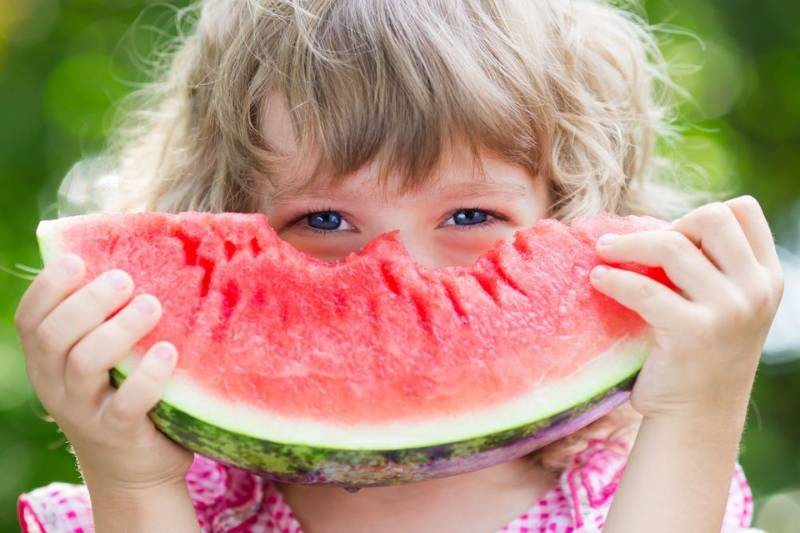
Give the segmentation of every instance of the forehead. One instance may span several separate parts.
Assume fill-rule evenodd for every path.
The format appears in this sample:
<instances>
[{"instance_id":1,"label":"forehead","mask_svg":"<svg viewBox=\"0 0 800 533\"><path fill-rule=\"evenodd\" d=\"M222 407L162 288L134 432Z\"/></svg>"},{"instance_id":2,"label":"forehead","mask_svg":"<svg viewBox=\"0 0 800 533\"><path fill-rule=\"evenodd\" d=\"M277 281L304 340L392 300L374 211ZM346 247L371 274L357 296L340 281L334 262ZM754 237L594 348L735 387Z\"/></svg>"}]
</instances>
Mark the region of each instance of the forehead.
<instances>
[{"instance_id":1,"label":"forehead","mask_svg":"<svg viewBox=\"0 0 800 533\"><path fill-rule=\"evenodd\" d=\"M533 177L522 167L504 159L488 150L479 148L475 154L466 142L453 141L444 146L438 162L433 171L410 190L405 186L403 179L389 170L386 179L382 179L379 161L371 161L356 171L339 179L333 179L317 168L320 153L316 150L299 148L290 113L282 98L271 97L264 103L261 124L261 135L270 152L276 155L275 160L270 164L271 174L264 184L266 201L271 202L302 197L350 197L354 199L367 197L389 201L397 195L417 194L434 195L440 198L455 196L465 199L493 194L517 198L531 192Z\"/></svg>"},{"instance_id":2,"label":"forehead","mask_svg":"<svg viewBox=\"0 0 800 533\"><path fill-rule=\"evenodd\" d=\"M296 139L290 114L283 98L274 94L270 94L265 100L261 108L260 127L260 133L262 138L270 150L274 150L286 154L294 154L297 149Z\"/></svg>"}]
</instances>

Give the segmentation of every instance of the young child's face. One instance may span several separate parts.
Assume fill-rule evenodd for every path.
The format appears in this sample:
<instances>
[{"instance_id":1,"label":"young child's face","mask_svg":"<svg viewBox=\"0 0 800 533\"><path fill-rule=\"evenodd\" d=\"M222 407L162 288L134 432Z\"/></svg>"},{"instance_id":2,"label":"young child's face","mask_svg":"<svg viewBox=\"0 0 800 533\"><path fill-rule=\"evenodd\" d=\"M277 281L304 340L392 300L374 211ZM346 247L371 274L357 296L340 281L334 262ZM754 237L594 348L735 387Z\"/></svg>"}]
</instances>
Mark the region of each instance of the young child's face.
<instances>
[{"instance_id":1,"label":"young child's face","mask_svg":"<svg viewBox=\"0 0 800 533\"><path fill-rule=\"evenodd\" d=\"M529 226L546 215L550 201L544 179L532 177L524 168L486 152L482 153L485 178L473 170L472 160L466 146L457 146L445 154L434 177L417 190L406 193L397 192L391 183L386 187L379 187L375 165L367 165L336 187L301 186L310 159L297 153L286 107L273 105L265 118L263 134L267 142L292 155L293 163L273 177L273 183L266 191L266 213L279 235L300 250L325 260L337 259L356 251L381 234L395 229L399 229L399 238L414 259L425 266L468 265L498 240L509 238L518 229Z\"/></svg>"}]
</instances>

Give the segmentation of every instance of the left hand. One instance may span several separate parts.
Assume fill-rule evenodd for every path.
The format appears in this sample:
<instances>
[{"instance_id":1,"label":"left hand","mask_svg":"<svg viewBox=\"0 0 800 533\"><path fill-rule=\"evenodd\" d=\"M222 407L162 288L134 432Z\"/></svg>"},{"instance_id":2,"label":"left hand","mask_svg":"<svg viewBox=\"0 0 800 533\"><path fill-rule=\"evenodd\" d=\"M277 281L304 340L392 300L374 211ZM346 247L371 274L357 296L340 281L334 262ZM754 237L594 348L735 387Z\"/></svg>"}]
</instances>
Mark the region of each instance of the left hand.
<instances>
[{"instance_id":1,"label":"left hand","mask_svg":"<svg viewBox=\"0 0 800 533\"><path fill-rule=\"evenodd\" d=\"M638 377L631 396L632 406L645 417L684 416L712 420L725 413L737 414L743 418L762 348L783 292L783 275L770 229L758 202L753 197L743 196L725 202L706 204L672 223L672 230L647 231L617 236L608 243L598 240L597 251L602 259L615 263L631 262L663 268L680 293L641 274L610 267L599 277L595 276L599 267L592 271L592 283L595 288L641 315L653 328L655 344Z\"/></svg>"}]
</instances>

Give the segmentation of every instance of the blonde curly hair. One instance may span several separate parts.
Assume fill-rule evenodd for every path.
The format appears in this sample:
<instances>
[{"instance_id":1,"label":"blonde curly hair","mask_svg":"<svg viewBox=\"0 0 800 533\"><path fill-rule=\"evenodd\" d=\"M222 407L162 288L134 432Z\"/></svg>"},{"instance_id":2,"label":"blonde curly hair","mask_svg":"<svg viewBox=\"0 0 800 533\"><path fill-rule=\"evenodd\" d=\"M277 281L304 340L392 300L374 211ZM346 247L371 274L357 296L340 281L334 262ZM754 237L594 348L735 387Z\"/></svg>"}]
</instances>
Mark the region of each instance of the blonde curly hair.
<instances>
[{"instance_id":1,"label":"blonde curly hair","mask_svg":"<svg viewBox=\"0 0 800 533\"><path fill-rule=\"evenodd\" d=\"M449 142L459 135L472 149L487 148L547 179L553 201L549 216L563 220L600 211L671 217L685 212L699 195L675 184L680 172L675 158L663 155L681 134L675 122L679 88L672 83L653 28L637 13L638 5L589 0L208 0L177 11L181 34L149 84L131 94L122 104L104 160L115 185L104 190L102 209L167 211L256 211L263 208L258 184L284 156L260 136L266 98L276 94L285 99L301 152L318 154L315 178L340 181L369 162L380 161L381 178L393 173L406 187L416 187L426 180ZM627 404L575 434L531 455L544 466L557 470L591 438L633 434L637 416ZM61 191L68 202L70 186L81 181L73 175Z\"/></svg>"}]
</instances>

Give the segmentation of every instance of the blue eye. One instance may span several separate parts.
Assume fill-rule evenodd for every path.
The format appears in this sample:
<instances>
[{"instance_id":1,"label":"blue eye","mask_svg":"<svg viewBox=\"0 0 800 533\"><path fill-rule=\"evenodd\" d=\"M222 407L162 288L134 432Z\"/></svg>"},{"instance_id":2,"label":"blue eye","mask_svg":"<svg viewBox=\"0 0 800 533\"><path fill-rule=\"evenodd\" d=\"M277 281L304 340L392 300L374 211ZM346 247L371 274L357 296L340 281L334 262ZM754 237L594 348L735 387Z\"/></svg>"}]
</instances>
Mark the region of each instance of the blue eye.
<instances>
[{"instance_id":1,"label":"blue eye","mask_svg":"<svg viewBox=\"0 0 800 533\"><path fill-rule=\"evenodd\" d=\"M344 219L340 213L333 211L321 211L317 212L313 212L306 215L306 222L309 227L318 230L325 231L346 230L353 229L351 225L346 221Z\"/></svg>"},{"instance_id":2,"label":"blue eye","mask_svg":"<svg viewBox=\"0 0 800 533\"><path fill-rule=\"evenodd\" d=\"M455 225L466 226L479 224L487 222L491 215L484 210L476 209L462 209L455 212L447 222L446 224L450 224L450 220L453 220L452 224Z\"/></svg>"},{"instance_id":3,"label":"blue eye","mask_svg":"<svg viewBox=\"0 0 800 533\"><path fill-rule=\"evenodd\" d=\"M334 230L340 227L342 220L340 215L335 212L315 212L306 216L308 225L316 229L327 230Z\"/></svg>"}]
</instances>

